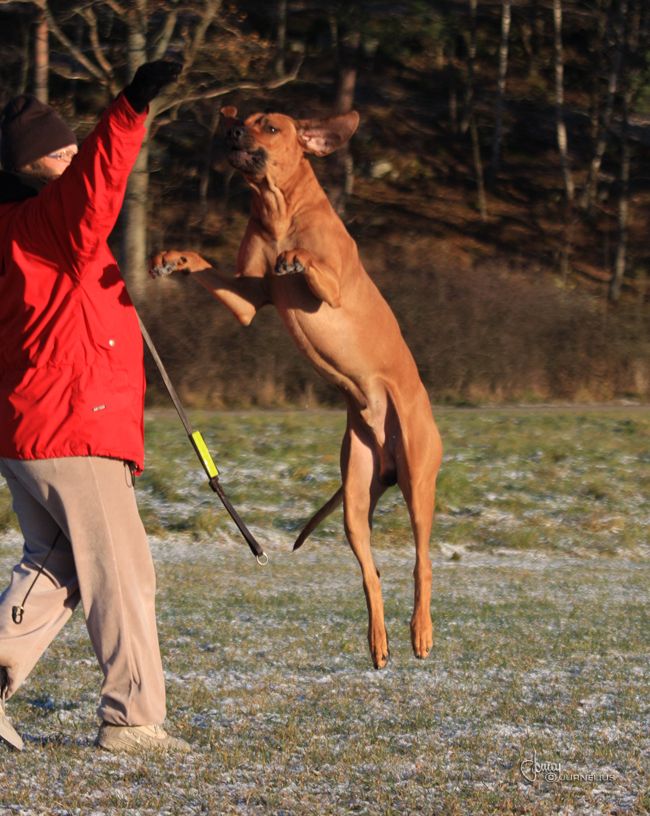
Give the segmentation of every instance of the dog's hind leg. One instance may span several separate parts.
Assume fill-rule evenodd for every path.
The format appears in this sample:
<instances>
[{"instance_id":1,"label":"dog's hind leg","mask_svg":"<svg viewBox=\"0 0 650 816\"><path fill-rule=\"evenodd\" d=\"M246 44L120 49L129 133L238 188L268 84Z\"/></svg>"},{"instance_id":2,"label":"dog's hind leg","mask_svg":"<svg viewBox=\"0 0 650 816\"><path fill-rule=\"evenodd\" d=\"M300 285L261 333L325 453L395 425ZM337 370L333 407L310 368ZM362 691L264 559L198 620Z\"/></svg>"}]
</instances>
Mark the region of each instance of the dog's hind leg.
<instances>
[{"instance_id":1,"label":"dog's hind leg","mask_svg":"<svg viewBox=\"0 0 650 816\"><path fill-rule=\"evenodd\" d=\"M388 641L384 619L383 601L379 573L373 560L370 543L372 514L379 498L386 488L379 480L379 459L374 442L369 433L361 435L353 428L347 427L341 452L341 466L343 478L344 502L344 519L346 536L361 568L369 618L368 641L371 655L375 668L384 668L389 656Z\"/></svg>"},{"instance_id":2,"label":"dog's hind leg","mask_svg":"<svg viewBox=\"0 0 650 816\"><path fill-rule=\"evenodd\" d=\"M425 659L433 647L433 631L430 608L432 577L431 563L429 556L429 544L435 505L435 487L437 474L442 458L442 443L429 409L429 416L415 428L410 427L415 443L411 448L406 440L402 440L401 449L398 454L398 483L403 494L408 508L415 541L414 596L414 608L410 626L412 647L416 658Z\"/></svg>"},{"instance_id":3,"label":"dog's hind leg","mask_svg":"<svg viewBox=\"0 0 650 816\"><path fill-rule=\"evenodd\" d=\"M429 544L435 501L435 481L433 486L415 485L410 500L406 499L409 510L415 541L416 554L414 572L414 607L410 627L412 647L415 656L420 659L426 658L433 647L433 631L430 608L432 577L431 563L429 556Z\"/></svg>"}]
</instances>

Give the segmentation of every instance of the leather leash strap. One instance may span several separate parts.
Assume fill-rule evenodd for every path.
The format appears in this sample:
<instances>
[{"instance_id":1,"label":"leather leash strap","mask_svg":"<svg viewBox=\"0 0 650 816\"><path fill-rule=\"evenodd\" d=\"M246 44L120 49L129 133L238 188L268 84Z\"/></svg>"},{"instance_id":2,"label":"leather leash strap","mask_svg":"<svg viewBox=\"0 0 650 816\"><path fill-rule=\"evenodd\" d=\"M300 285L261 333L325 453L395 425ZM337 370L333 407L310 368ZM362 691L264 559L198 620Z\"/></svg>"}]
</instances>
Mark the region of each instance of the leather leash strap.
<instances>
[{"instance_id":1,"label":"leather leash strap","mask_svg":"<svg viewBox=\"0 0 650 816\"><path fill-rule=\"evenodd\" d=\"M40 567L25 596L21 605L12 607L12 617L13 623L19 625L22 623L25 610L25 605L32 590L36 582L44 570L46 564L62 533L62 529L59 529Z\"/></svg>"},{"instance_id":2,"label":"leather leash strap","mask_svg":"<svg viewBox=\"0 0 650 816\"><path fill-rule=\"evenodd\" d=\"M138 314L138 320L143 337L156 364L170 397L183 424L194 449L206 473L210 487L218 496L246 541L259 564L264 565L268 563L268 557L247 527L225 494L218 478L218 471L209 452L206 444L200 432L194 430L175 390L146 328Z\"/></svg>"}]
</instances>

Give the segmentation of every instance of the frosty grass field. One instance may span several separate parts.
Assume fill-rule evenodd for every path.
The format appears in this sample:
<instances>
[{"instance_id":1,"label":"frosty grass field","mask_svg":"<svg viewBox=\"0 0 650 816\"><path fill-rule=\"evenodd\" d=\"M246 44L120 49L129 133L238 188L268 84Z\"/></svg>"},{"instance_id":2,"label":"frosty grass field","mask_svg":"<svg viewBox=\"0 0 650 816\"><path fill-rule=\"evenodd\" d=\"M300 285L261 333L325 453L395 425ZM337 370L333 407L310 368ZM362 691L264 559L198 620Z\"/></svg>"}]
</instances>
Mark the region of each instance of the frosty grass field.
<instances>
[{"instance_id":1,"label":"frosty grass field","mask_svg":"<svg viewBox=\"0 0 650 816\"><path fill-rule=\"evenodd\" d=\"M269 554L269 566L259 567L208 487L176 418L168 413L149 414L146 423L148 466L137 487L158 570L160 635L167 680L171 730L194 743L190 756L112 756L93 748L99 675L79 609L9 707L27 744L23 755L1 751L0 814L335 814L629 814L650 812L649 598L650 594L650 408L602 410L443 410L435 412L445 445L432 543L434 650L424 663L412 658L408 630L412 599L413 548L405 507L396 487L385 494L375 518L374 551L383 582L392 658L386 671L372 671L365 638L366 612L358 567L343 537L340 510L295 555L292 540L312 512L339 484L338 451L345 420L341 412L223 413L192 417L215 455L226 490ZM4 584L21 547L4 484L0 492L0 575Z\"/></svg>"}]
</instances>

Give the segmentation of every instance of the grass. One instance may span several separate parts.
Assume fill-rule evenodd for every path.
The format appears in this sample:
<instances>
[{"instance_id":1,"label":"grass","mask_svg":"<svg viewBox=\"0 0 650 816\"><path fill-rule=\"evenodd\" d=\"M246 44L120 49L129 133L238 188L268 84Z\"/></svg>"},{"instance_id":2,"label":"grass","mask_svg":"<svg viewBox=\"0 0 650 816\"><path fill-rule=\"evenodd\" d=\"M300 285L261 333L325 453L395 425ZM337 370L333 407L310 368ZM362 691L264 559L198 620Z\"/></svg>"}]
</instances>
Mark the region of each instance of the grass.
<instances>
[{"instance_id":1,"label":"grass","mask_svg":"<svg viewBox=\"0 0 650 816\"><path fill-rule=\"evenodd\" d=\"M22 756L3 752L0 774L0 815L13 814L397 814L640 814L650 812L650 704L647 696L650 565L647 555L648 483L647 458L650 411L441 411L437 417L446 447L432 551L435 648L426 662L412 658L408 630L412 599L412 548L406 513L396 491L385 495L375 522L375 555L384 588L392 658L386 671L373 672L365 643L366 614L358 567L343 538L338 512L294 555L289 548L302 523L338 486L338 446L345 422L339 413L219 414L193 417L215 455L227 492L270 554L269 565L259 568L204 482L176 418L158 414L147 419L148 468L138 486L158 571L160 636L168 690L168 720L172 731L190 740L196 748L189 757L108 757L92 747L100 676L78 610L8 707L28 746ZM519 766L535 752L538 761L559 763L564 779L525 782ZM5 577L20 553L20 536L9 528L0 539L0 567Z\"/></svg>"}]
</instances>

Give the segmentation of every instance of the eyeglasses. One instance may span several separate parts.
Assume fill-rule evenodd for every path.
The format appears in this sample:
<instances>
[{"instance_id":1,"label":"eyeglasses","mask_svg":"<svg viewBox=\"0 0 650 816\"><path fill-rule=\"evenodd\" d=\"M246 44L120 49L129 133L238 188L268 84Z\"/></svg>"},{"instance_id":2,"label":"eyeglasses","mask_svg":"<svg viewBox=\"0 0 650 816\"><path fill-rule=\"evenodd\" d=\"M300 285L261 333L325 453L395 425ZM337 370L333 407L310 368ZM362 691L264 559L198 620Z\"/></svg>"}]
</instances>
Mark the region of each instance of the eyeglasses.
<instances>
[{"instance_id":1,"label":"eyeglasses","mask_svg":"<svg viewBox=\"0 0 650 816\"><path fill-rule=\"evenodd\" d=\"M47 157L67 162L71 162L75 155L77 155L77 151L67 150L63 150L58 153L52 154L48 154Z\"/></svg>"}]
</instances>

